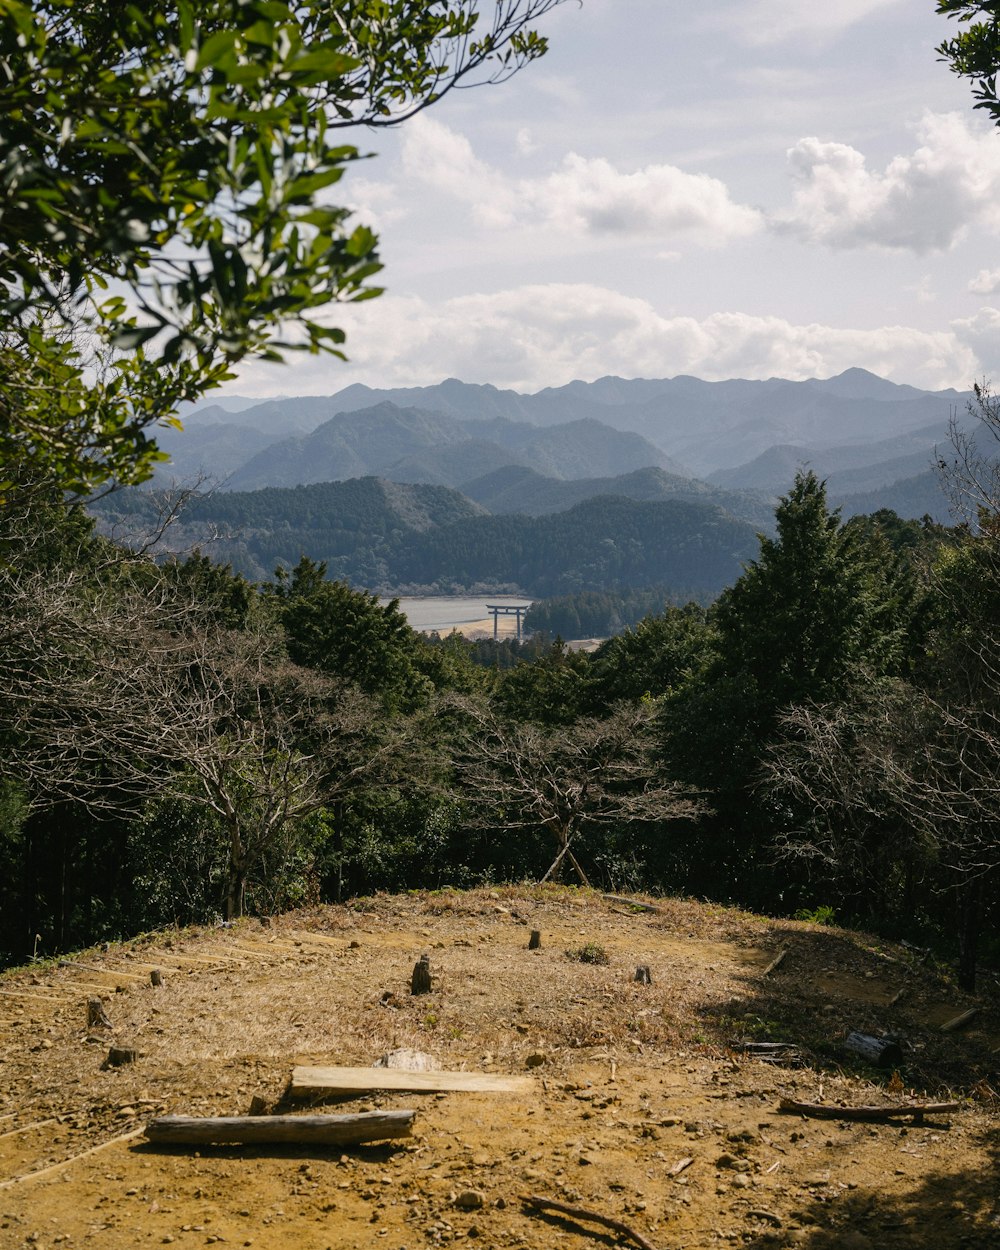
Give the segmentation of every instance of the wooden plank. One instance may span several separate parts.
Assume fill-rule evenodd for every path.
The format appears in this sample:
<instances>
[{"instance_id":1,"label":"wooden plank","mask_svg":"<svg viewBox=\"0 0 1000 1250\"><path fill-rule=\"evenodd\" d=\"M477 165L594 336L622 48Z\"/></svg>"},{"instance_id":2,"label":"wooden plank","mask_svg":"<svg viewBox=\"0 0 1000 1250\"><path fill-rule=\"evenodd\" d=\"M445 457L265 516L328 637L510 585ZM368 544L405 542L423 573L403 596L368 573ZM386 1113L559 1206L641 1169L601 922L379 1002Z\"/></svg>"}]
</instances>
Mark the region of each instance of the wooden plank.
<instances>
[{"instance_id":1,"label":"wooden plank","mask_svg":"<svg viewBox=\"0 0 1000 1250\"><path fill-rule=\"evenodd\" d=\"M154 1143L190 1145L240 1143L244 1144L279 1143L346 1145L410 1136L415 1113L412 1109L392 1111L378 1111L346 1115L297 1115L218 1117L197 1117L173 1116L156 1118L147 1125L144 1135Z\"/></svg>"},{"instance_id":2,"label":"wooden plank","mask_svg":"<svg viewBox=\"0 0 1000 1250\"><path fill-rule=\"evenodd\" d=\"M536 1089L535 1081L529 1077L495 1075L487 1073L443 1071L417 1072L387 1068L298 1066L293 1071L289 1092L294 1098L321 1095L351 1095L378 1091L427 1092L527 1093Z\"/></svg>"}]
</instances>

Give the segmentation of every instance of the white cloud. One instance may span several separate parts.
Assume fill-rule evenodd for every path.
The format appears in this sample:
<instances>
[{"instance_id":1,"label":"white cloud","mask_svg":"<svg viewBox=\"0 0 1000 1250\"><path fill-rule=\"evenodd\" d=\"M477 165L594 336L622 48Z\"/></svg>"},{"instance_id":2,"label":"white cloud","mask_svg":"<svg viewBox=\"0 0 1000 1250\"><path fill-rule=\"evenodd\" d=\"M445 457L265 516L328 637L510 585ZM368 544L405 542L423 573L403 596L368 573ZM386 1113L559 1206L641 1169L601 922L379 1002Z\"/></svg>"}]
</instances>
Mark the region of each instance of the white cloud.
<instances>
[{"instance_id":1,"label":"white cloud","mask_svg":"<svg viewBox=\"0 0 1000 1250\"><path fill-rule=\"evenodd\" d=\"M796 186L793 209L772 216L771 227L812 242L843 248L874 246L924 253L950 248L973 223L996 229L1000 222L1000 144L992 130L975 134L960 114L927 114L917 128L920 145L912 155L895 156L882 173L868 168L864 155L848 145L805 137L787 152Z\"/></svg>"},{"instance_id":2,"label":"white cloud","mask_svg":"<svg viewBox=\"0 0 1000 1250\"><path fill-rule=\"evenodd\" d=\"M419 115L408 126L402 148L403 169L408 179L431 186L472 206L478 219L487 228L503 228L511 224L514 205L511 182L499 172L477 157L467 139L441 123Z\"/></svg>"},{"instance_id":3,"label":"white cloud","mask_svg":"<svg viewBox=\"0 0 1000 1250\"><path fill-rule=\"evenodd\" d=\"M418 117L410 126L403 145L404 168L407 175L471 205L475 218L486 227L540 227L580 236L660 237L681 232L693 234L712 244L760 230L763 218L757 210L734 202L723 182L702 173L689 173L669 164L652 164L631 173L618 170L609 160L568 154L556 170L540 178L511 180L477 157L466 139L435 120Z\"/></svg>"},{"instance_id":4,"label":"white cloud","mask_svg":"<svg viewBox=\"0 0 1000 1250\"><path fill-rule=\"evenodd\" d=\"M534 154L538 150L539 145L534 138L531 130L528 126L523 126L517 131L516 140L516 150L521 155L529 156Z\"/></svg>"},{"instance_id":5,"label":"white cloud","mask_svg":"<svg viewBox=\"0 0 1000 1250\"><path fill-rule=\"evenodd\" d=\"M988 296L997 292L1000 287L1000 269L988 270L984 269L979 271L975 278L969 281L967 290L971 293L983 296Z\"/></svg>"},{"instance_id":6,"label":"white cloud","mask_svg":"<svg viewBox=\"0 0 1000 1250\"><path fill-rule=\"evenodd\" d=\"M727 10L724 16L727 26L752 45L775 44L789 40L812 39L827 40L862 21L870 21L875 12L900 5L903 0L841 0L809 3L797 0L739 0L737 4Z\"/></svg>"},{"instance_id":7,"label":"white cloud","mask_svg":"<svg viewBox=\"0 0 1000 1250\"><path fill-rule=\"evenodd\" d=\"M758 211L734 202L722 181L704 174L690 174L672 165L654 164L632 173L622 173L604 158L586 158L570 153L557 171L540 181L519 183L519 192L526 207L561 230L570 230L577 234L660 235L690 230L720 240L754 233L762 223Z\"/></svg>"},{"instance_id":8,"label":"white cloud","mask_svg":"<svg viewBox=\"0 0 1000 1250\"><path fill-rule=\"evenodd\" d=\"M780 318L725 311L703 318L662 316L649 302L590 284L538 284L489 294L466 295L433 305L419 298L386 297L362 305L340 307L338 321L349 330L347 367L296 359L294 387L301 393L330 393L354 381L380 386L429 384L447 376L525 390L607 375L661 377L690 373L707 379L829 376L856 365L895 380L933 388L951 385L964 388L989 365L990 339L999 343L1000 312L985 309L978 319L936 332L901 326L854 329L817 324L797 325ZM289 373L252 364L243 369L236 391L289 392Z\"/></svg>"},{"instance_id":9,"label":"white cloud","mask_svg":"<svg viewBox=\"0 0 1000 1250\"><path fill-rule=\"evenodd\" d=\"M400 202L394 187L388 183L355 177L345 184L355 223L364 225L378 232L406 217L408 209ZM344 193L341 189L341 184L336 184L334 196L327 197L330 202L340 203Z\"/></svg>"},{"instance_id":10,"label":"white cloud","mask_svg":"<svg viewBox=\"0 0 1000 1250\"><path fill-rule=\"evenodd\" d=\"M958 342L971 351L976 357L977 367L970 378L985 376L995 379L1000 378L1000 309L984 305L973 317L953 321L952 326Z\"/></svg>"}]
</instances>

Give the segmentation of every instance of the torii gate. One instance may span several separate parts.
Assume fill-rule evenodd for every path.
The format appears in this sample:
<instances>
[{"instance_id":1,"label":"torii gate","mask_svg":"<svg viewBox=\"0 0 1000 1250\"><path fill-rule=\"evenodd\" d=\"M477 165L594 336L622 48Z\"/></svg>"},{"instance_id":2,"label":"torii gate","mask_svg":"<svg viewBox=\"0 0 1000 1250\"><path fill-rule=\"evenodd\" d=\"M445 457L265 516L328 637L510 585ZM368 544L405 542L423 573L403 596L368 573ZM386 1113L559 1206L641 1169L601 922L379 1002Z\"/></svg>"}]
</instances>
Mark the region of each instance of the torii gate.
<instances>
[{"instance_id":1,"label":"torii gate","mask_svg":"<svg viewBox=\"0 0 1000 1250\"><path fill-rule=\"evenodd\" d=\"M498 641L498 623L500 614L507 616L516 615L516 636L518 641L522 641L523 635L522 621L531 605L492 605L486 604L487 611L493 615L493 635L494 641Z\"/></svg>"}]
</instances>

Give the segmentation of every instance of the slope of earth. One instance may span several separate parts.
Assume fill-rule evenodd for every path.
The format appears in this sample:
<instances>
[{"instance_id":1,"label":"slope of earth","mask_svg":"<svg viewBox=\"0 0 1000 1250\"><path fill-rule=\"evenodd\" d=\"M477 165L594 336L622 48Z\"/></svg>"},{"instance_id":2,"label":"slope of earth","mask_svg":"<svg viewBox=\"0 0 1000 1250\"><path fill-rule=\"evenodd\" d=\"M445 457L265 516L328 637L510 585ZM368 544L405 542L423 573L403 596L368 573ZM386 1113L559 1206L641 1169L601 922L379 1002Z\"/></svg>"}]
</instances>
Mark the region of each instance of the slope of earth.
<instances>
[{"instance_id":1,"label":"slope of earth","mask_svg":"<svg viewBox=\"0 0 1000 1250\"><path fill-rule=\"evenodd\" d=\"M407 1250L452 1243L535 1248L641 1244L579 1216L533 1213L521 1196L539 1194L622 1223L659 1250L738 1245L848 1250L997 1246L1000 1236L997 1175L1000 1115L992 1088L998 1020L996 999L969 1000L910 952L849 932L757 917L687 901L661 900L645 913L588 891L514 887L378 898L225 928L160 934L0 976L0 1246L21 1248L230 1245L276 1250L376 1247ZM252 1101L302 1114L284 1095L293 1064L364 1065L401 1046L429 1053L442 1068L531 1076L526 1094L373 1094L341 1109L417 1108L414 1137L366 1147L152 1147L140 1135L151 1115L246 1115ZM961 1109L917 1123L868 1123L780 1113L779 1097L846 1105L898 1102L911 1094L958 1099ZM898 1033L905 1053L898 1073L878 1073L851 1059L841 1043L849 1030ZM745 1038L794 1044L786 1064L764 1064L735 1045ZM426 950L435 976L430 994L409 994L412 964ZM981 1012L965 1032L942 1033L939 1024L972 1004ZM138 1049L138 1061L116 1069L102 1066L109 1044ZM85 1028L87 999L100 996L111 1028ZM597 948L608 956L606 965L567 957ZM650 967L651 985L633 980L637 965ZM528 951L529 931L541 932L541 948Z\"/></svg>"}]
</instances>

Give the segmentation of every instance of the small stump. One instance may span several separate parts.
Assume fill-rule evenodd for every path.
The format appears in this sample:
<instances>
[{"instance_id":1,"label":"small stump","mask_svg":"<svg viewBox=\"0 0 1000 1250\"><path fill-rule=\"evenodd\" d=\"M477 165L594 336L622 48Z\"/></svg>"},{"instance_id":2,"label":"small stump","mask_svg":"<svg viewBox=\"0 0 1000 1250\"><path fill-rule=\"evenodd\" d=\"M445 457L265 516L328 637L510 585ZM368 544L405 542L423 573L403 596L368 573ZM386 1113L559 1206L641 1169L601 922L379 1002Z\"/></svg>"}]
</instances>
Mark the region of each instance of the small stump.
<instances>
[{"instance_id":1,"label":"small stump","mask_svg":"<svg viewBox=\"0 0 1000 1250\"><path fill-rule=\"evenodd\" d=\"M87 1029L105 1028L109 1029L113 1027L104 1009L102 1001L98 998L90 998L87 1004Z\"/></svg>"},{"instance_id":2,"label":"small stump","mask_svg":"<svg viewBox=\"0 0 1000 1250\"><path fill-rule=\"evenodd\" d=\"M128 1048L111 1047L102 1067L103 1070L122 1066L136 1062L139 1057L139 1053L136 1049Z\"/></svg>"},{"instance_id":3,"label":"small stump","mask_svg":"<svg viewBox=\"0 0 1000 1250\"><path fill-rule=\"evenodd\" d=\"M157 968L150 971L150 982L153 987L161 987L163 984L163 978L161 970Z\"/></svg>"},{"instance_id":4,"label":"small stump","mask_svg":"<svg viewBox=\"0 0 1000 1250\"><path fill-rule=\"evenodd\" d=\"M649 965L641 965L636 968L634 979L635 982L646 985L651 985L651 973Z\"/></svg>"},{"instance_id":5,"label":"small stump","mask_svg":"<svg viewBox=\"0 0 1000 1250\"><path fill-rule=\"evenodd\" d=\"M411 978L411 994L416 995L431 992L431 975L429 954L423 954L414 966Z\"/></svg>"},{"instance_id":6,"label":"small stump","mask_svg":"<svg viewBox=\"0 0 1000 1250\"><path fill-rule=\"evenodd\" d=\"M537 930L531 930L528 946L528 950L535 950L541 948L541 933Z\"/></svg>"}]
</instances>

